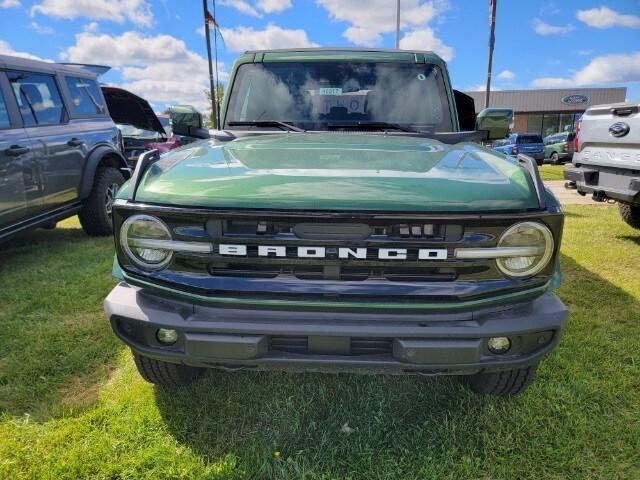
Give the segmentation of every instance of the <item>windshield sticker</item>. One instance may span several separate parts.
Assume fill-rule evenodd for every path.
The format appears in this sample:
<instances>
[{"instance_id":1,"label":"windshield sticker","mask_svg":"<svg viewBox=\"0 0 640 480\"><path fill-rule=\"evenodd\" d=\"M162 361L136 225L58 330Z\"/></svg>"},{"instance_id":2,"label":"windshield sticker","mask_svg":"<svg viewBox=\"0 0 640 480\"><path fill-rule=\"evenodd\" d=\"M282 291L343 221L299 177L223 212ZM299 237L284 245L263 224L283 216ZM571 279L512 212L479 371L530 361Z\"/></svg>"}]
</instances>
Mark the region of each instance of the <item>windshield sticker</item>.
<instances>
[{"instance_id":1,"label":"windshield sticker","mask_svg":"<svg viewBox=\"0 0 640 480\"><path fill-rule=\"evenodd\" d=\"M424 74L420 73L418 74L417 75L417 79L421 81L422 81L426 80L426 76Z\"/></svg>"},{"instance_id":2,"label":"windshield sticker","mask_svg":"<svg viewBox=\"0 0 640 480\"><path fill-rule=\"evenodd\" d=\"M324 87L319 89L320 96L321 95L327 95L337 96L342 95L342 91L343 91L341 87Z\"/></svg>"}]
</instances>

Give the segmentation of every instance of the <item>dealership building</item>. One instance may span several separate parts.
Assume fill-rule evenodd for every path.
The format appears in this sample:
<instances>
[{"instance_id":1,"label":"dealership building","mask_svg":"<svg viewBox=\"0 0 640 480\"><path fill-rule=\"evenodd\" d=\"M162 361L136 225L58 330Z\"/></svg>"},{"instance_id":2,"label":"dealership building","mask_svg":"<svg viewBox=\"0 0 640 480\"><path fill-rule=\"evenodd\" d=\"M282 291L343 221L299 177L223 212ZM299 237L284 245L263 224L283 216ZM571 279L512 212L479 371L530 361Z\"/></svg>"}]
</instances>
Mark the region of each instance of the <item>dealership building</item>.
<instances>
[{"instance_id":1,"label":"dealership building","mask_svg":"<svg viewBox=\"0 0 640 480\"><path fill-rule=\"evenodd\" d=\"M512 108L515 114L513 132L531 132L540 133L543 137L560 132L573 130L576 122L588 107L595 105L620 102L624 102L626 97L626 87L610 88L545 89L541 90L504 90L492 91L490 97L490 107L497 107ZM485 107L485 91L480 91L464 92L474 98L476 114Z\"/></svg>"}]
</instances>

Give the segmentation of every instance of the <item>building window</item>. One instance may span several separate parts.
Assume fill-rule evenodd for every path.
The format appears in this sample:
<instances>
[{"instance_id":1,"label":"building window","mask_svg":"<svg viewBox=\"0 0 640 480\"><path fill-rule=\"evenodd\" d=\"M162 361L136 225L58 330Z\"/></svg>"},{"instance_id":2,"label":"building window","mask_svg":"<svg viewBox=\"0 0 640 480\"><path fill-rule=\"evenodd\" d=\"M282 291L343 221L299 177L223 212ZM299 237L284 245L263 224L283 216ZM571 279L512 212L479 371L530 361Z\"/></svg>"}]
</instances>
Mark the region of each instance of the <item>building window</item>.
<instances>
[{"instance_id":1,"label":"building window","mask_svg":"<svg viewBox=\"0 0 640 480\"><path fill-rule=\"evenodd\" d=\"M527 132L538 133L542 132L543 114L529 114L527 118Z\"/></svg>"}]
</instances>

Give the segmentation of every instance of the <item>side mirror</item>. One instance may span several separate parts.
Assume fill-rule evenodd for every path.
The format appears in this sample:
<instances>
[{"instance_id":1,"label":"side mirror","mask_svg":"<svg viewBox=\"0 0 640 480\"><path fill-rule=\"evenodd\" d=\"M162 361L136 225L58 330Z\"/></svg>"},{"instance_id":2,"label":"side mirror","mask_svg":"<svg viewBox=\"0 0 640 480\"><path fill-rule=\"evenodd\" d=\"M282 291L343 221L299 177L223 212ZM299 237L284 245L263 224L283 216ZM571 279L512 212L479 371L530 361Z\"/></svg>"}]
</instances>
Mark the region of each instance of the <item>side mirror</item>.
<instances>
[{"instance_id":1,"label":"side mirror","mask_svg":"<svg viewBox=\"0 0 640 480\"><path fill-rule=\"evenodd\" d=\"M174 106L169 109L169 113L172 129L174 134L183 136L199 138L209 138L209 131L203 127L202 116L194 107L186 105L184 106Z\"/></svg>"},{"instance_id":2,"label":"side mirror","mask_svg":"<svg viewBox=\"0 0 640 480\"><path fill-rule=\"evenodd\" d=\"M504 138L509 134L511 124L513 120L514 113L512 109L492 108L483 109L477 116L475 130L487 131L487 140L492 140Z\"/></svg>"}]
</instances>

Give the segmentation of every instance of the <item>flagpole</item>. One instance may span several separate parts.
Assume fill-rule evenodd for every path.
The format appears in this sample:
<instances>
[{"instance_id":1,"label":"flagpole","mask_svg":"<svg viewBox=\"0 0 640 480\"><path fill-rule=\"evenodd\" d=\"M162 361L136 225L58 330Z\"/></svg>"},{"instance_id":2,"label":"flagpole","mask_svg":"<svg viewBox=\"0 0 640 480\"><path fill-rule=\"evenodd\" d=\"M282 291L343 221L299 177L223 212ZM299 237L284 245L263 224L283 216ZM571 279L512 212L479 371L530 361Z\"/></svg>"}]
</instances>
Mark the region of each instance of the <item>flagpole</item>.
<instances>
[{"instance_id":1,"label":"flagpole","mask_svg":"<svg viewBox=\"0 0 640 480\"><path fill-rule=\"evenodd\" d=\"M490 98L490 92L492 75L492 71L493 53L495 41L495 25L497 0L490 0L490 36L489 43L488 66L486 86L485 95L485 108L489 108Z\"/></svg>"},{"instance_id":2,"label":"flagpole","mask_svg":"<svg viewBox=\"0 0 640 480\"><path fill-rule=\"evenodd\" d=\"M399 50L400 36L400 8L401 8L400 4L400 0L397 0L396 23L396 37L395 48Z\"/></svg>"},{"instance_id":3,"label":"flagpole","mask_svg":"<svg viewBox=\"0 0 640 480\"><path fill-rule=\"evenodd\" d=\"M210 39L209 23L208 18L207 4L207 0L203 0L203 9L204 21L206 44L207 48L208 62L209 75L210 91L211 98L212 116L216 115L217 110L215 106L216 102L215 100L214 83ZM217 115L215 118L217 119Z\"/></svg>"},{"instance_id":4,"label":"flagpole","mask_svg":"<svg viewBox=\"0 0 640 480\"><path fill-rule=\"evenodd\" d=\"M215 87L216 123L217 129L221 129L220 122L220 99L218 98L219 94L218 60L217 39L218 28L217 26L216 11L216 1L212 0L213 6L214 30L214 48L215 70Z\"/></svg>"}]
</instances>

